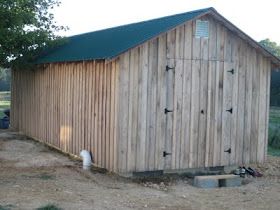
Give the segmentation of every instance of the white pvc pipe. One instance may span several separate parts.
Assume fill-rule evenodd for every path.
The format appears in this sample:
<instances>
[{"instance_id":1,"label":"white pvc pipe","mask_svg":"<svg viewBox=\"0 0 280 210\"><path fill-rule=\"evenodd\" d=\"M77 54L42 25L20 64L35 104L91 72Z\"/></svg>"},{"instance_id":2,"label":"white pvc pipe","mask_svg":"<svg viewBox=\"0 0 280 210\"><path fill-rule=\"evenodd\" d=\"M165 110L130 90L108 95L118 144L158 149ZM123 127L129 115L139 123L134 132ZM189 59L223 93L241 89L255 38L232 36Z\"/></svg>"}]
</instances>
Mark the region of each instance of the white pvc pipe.
<instances>
[{"instance_id":1,"label":"white pvc pipe","mask_svg":"<svg viewBox=\"0 0 280 210\"><path fill-rule=\"evenodd\" d=\"M80 155L83 159L83 169L88 170L89 170L92 163L91 156L89 152L90 151L84 150L83 149L80 153Z\"/></svg>"}]
</instances>

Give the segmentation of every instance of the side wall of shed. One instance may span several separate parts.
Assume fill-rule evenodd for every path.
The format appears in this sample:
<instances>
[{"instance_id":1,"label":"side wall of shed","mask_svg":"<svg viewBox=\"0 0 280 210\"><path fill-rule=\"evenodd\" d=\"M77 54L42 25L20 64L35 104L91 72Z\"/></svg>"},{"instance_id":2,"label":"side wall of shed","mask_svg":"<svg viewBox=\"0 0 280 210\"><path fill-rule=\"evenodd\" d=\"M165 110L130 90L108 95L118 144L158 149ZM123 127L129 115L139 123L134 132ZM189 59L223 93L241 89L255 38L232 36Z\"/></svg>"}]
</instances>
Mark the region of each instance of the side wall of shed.
<instances>
[{"instance_id":1,"label":"side wall of shed","mask_svg":"<svg viewBox=\"0 0 280 210\"><path fill-rule=\"evenodd\" d=\"M104 61L95 61L90 62L62 63L47 65L43 68L34 71L18 70L12 72L12 97L11 120L11 126L29 136L56 147L67 153L78 155L83 148L92 152L94 156L94 163L100 167L106 168L112 171L116 170L116 122L115 115L117 104L117 99L115 95L116 88L117 66L116 62L105 63Z\"/></svg>"},{"instance_id":2,"label":"side wall of shed","mask_svg":"<svg viewBox=\"0 0 280 210\"><path fill-rule=\"evenodd\" d=\"M265 57L243 40L209 16L200 18L209 21L209 39L195 37L195 21L189 22L157 37L121 55L120 60L119 88L118 92L119 104L117 114L118 123L117 136L120 142L118 149L118 167L120 172L144 171L195 168L200 167L230 165L265 161L268 125L270 76L271 64L269 59ZM165 108L174 111L167 114L163 113ZM166 71L166 65L176 69ZM173 154L163 157L163 151ZM231 153L223 152L231 147ZM232 109L232 114L227 110ZM233 74L229 71L234 70Z\"/></svg>"}]
</instances>

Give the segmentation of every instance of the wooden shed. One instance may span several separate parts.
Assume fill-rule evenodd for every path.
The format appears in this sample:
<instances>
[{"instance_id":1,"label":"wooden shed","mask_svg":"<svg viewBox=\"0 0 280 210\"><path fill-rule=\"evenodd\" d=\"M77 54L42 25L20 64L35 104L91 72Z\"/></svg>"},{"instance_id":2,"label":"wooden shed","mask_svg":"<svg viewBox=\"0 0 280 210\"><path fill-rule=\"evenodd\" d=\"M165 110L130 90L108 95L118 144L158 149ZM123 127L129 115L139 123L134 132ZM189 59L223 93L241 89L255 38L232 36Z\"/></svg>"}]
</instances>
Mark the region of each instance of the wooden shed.
<instances>
[{"instance_id":1,"label":"wooden shed","mask_svg":"<svg viewBox=\"0 0 280 210\"><path fill-rule=\"evenodd\" d=\"M212 8L208 8L185 13L78 35L69 38L67 43L39 58L37 70L12 70L12 94L11 127L16 129L33 138L53 146L65 152L77 155L83 149L92 151L95 165L120 174L161 170L166 171L193 168L235 165L265 161L267 146L271 69L280 67L280 60L227 20Z\"/></svg>"}]
</instances>

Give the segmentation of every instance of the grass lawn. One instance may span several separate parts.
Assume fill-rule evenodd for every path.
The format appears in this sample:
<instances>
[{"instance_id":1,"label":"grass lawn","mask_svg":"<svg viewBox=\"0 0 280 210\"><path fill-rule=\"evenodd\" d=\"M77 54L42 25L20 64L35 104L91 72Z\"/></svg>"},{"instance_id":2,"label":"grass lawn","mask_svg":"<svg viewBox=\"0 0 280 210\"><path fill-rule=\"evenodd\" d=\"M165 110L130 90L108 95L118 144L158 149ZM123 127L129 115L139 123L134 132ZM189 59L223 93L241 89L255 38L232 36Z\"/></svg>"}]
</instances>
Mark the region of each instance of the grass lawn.
<instances>
[{"instance_id":1,"label":"grass lawn","mask_svg":"<svg viewBox=\"0 0 280 210\"><path fill-rule=\"evenodd\" d=\"M268 154L274 156L280 156L280 149L277 149L270 146L268 146Z\"/></svg>"},{"instance_id":2,"label":"grass lawn","mask_svg":"<svg viewBox=\"0 0 280 210\"><path fill-rule=\"evenodd\" d=\"M270 107L270 111L269 126L269 137L268 141L270 145L268 147L268 154L276 156L280 156L280 108L278 107Z\"/></svg>"},{"instance_id":3,"label":"grass lawn","mask_svg":"<svg viewBox=\"0 0 280 210\"><path fill-rule=\"evenodd\" d=\"M269 120L270 124L272 124L279 125L280 127L280 107L270 107L270 114L269 118L270 116Z\"/></svg>"}]
</instances>

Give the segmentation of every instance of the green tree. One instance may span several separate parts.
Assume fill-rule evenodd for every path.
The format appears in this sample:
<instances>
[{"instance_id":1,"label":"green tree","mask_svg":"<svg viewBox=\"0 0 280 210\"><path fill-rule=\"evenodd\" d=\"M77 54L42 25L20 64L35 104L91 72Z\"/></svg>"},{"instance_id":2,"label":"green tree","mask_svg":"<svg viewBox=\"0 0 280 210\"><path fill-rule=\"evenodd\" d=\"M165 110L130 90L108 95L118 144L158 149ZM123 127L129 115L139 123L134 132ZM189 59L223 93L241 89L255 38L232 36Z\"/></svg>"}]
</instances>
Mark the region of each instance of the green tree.
<instances>
[{"instance_id":1,"label":"green tree","mask_svg":"<svg viewBox=\"0 0 280 210\"><path fill-rule=\"evenodd\" d=\"M274 42L269 39L263 39L265 40L261 40L259 43L263 46L269 51L275 55L276 56L280 58L280 45L279 45L275 42Z\"/></svg>"},{"instance_id":2,"label":"green tree","mask_svg":"<svg viewBox=\"0 0 280 210\"><path fill-rule=\"evenodd\" d=\"M56 32L67 29L67 27L57 26L52 12L52 9L60 4L59 0L0 0L0 66L6 68L15 67L21 67L24 65L29 66L42 51L48 48L55 46L61 42L61 37L57 36Z\"/></svg>"}]
</instances>

